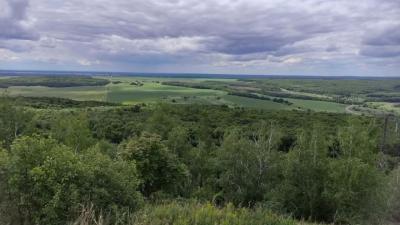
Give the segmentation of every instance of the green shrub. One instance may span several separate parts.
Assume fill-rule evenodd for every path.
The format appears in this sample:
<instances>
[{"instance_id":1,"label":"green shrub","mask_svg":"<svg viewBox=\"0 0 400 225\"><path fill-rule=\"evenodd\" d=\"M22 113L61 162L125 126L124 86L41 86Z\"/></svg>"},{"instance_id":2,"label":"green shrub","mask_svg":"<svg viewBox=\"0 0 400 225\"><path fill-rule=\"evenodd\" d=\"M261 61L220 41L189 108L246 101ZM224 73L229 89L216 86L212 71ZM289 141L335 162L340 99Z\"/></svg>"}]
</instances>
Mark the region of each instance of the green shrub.
<instances>
[{"instance_id":1,"label":"green shrub","mask_svg":"<svg viewBox=\"0 0 400 225\"><path fill-rule=\"evenodd\" d=\"M143 182L141 185L141 190L144 195L148 197L155 192L164 191L172 194L176 192L180 185L186 180L187 174L186 166L180 162L176 155L171 151L161 142L161 138L157 135L147 133L143 133L139 138L132 138L125 143L121 145L120 156L125 160L135 162L137 166L138 173Z\"/></svg>"},{"instance_id":2,"label":"green shrub","mask_svg":"<svg viewBox=\"0 0 400 225\"><path fill-rule=\"evenodd\" d=\"M123 207L134 210L141 204L141 197L137 191L139 182L137 178L135 165L131 162L114 161L95 148L80 154L75 153L71 148L59 144L53 139L43 138L39 136L25 137L15 139L8 154L1 152L0 157L0 172L4 182L0 182L5 187L4 191L7 197L4 201L3 210L10 214L9 223L14 224L32 224L51 225L64 224L76 214L79 209L80 205L92 202L100 210L108 211Z\"/></svg>"}]
</instances>

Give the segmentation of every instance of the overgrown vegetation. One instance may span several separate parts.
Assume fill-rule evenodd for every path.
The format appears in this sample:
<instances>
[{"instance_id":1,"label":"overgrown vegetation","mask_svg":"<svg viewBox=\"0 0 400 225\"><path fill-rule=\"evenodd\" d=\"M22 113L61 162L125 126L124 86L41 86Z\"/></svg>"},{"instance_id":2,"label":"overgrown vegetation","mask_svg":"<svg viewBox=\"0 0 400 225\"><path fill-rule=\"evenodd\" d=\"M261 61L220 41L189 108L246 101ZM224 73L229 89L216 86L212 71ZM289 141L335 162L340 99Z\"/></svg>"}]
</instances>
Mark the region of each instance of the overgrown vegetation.
<instances>
[{"instance_id":1,"label":"overgrown vegetation","mask_svg":"<svg viewBox=\"0 0 400 225\"><path fill-rule=\"evenodd\" d=\"M297 221L284 216L280 216L267 209L261 207L257 207L253 209L243 208L235 208L231 203L224 207L217 207L211 203L204 204L193 202L183 203L175 202L152 205L148 205L135 214L126 214L118 216L121 220L117 221L121 224L132 225L162 225L169 224L192 225L228 224L241 225L246 225L250 224L255 225L263 225L267 224L276 225L313 225L302 221ZM84 225L97 224L105 225L110 224L108 215L97 215L93 208L85 207L75 223L77 225Z\"/></svg>"},{"instance_id":2,"label":"overgrown vegetation","mask_svg":"<svg viewBox=\"0 0 400 225\"><path fill-rule=\"evenodd\" d=\"M155 105L113 106L98 108L90 106L68 108L68 101L56 101L58 105L66 104L61 111L57 107L38 110L15 100L2 97L0 104L0 224L34 224L49 225L74 223L79 224L298 224L307 224L299 221L341 224L384 224L398 219L398 170L399 156L393 153L400 151L399 132L394 123L387 125L386 138L382 144L383 121L379 118L338 114L295 111L266 111L220 106L159 104ZM383 143L384 152L379 150ZM28 99L33 103L37 99Z\"/></svg>"}]
</instances>

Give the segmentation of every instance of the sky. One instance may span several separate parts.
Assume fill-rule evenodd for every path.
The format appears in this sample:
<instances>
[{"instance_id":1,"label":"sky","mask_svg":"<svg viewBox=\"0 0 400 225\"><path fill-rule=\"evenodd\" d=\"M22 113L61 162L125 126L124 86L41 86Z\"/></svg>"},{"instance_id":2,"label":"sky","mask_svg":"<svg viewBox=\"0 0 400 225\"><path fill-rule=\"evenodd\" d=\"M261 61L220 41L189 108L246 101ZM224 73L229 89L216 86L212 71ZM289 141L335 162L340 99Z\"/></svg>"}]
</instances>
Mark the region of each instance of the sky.
<instances>
[{"instance_id":1,"label":"sky","mask_svg":"<svg viewBox=\"0 0 400 225\"><path fill-rule=\"evenodd\" d=\"M0 0L0 69L31 70L60 70L191 73L267 74L341 76L400 76L400 0L361 0L357 1L341 0L85 0Z\"/></svg>"}]
</instances>

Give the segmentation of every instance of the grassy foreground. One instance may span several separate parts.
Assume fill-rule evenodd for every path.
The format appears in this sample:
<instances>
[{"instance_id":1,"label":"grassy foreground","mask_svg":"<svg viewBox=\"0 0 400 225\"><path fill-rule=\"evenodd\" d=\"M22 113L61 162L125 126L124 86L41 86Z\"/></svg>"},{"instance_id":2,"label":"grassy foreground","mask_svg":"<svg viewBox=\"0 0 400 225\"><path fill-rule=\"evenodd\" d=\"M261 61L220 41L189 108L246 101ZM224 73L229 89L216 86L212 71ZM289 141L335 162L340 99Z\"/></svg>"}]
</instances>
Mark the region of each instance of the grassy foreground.
<instances>
[{"instance_id":1,"label":"grassy foreground","mask_svg":"<svg viewBox=\"0 0 400 225\"><path fill-rule=\"evenodd\" d=\"M268 210L260 208L253 209L241 208L236 208L230 204L224 207L219 208L209 203L205 204L195 203L181 203L174 202L155 205L148 205L135 214L129 215L130 214L117 215L119 218L115 224L133 225L203 225L315 225L317 224L299 221L286 217L275 214ZM91 207L83 210L79 218L75 221L74 225L89 225L94 224L105 225L109 225L107 217L101 216L95 216L95 213Z\"/></svg>"}]
</instances>

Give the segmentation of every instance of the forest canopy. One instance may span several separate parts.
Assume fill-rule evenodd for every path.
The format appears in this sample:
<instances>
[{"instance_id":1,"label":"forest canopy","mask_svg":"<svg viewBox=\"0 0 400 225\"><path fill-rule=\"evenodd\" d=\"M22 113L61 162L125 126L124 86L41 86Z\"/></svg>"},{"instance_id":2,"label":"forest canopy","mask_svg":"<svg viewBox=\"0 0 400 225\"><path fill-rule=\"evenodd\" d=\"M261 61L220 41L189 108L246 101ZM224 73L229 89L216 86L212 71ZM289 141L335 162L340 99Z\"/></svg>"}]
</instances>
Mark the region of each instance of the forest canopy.
<instances>
[{"instance_id":1,"label":"forest canopy","mask_svg":"<svg viewBox=\"0 0 400 225\"><path fill-rule=\"evenodd\" d=\"M55 101L59 104L67 103L64 108L36 109L9 98L2 98L0 106L0 222L7 224L66 224L79 221L90 221L94 224L100 218L106 219L106 224L230 224L237 220L237 224L298 224L305 220L309 222L345 224L381 224L392 219L399 213L397 205L400 195L398 185L399 139L398 131L390 123L383 152L380 151L383 122L380 118L342 114L290 111L268 111L218 106L157 104L150 105L91 107L92 103L76 105L63 101Z\"/></svg>"}]
</instances>

